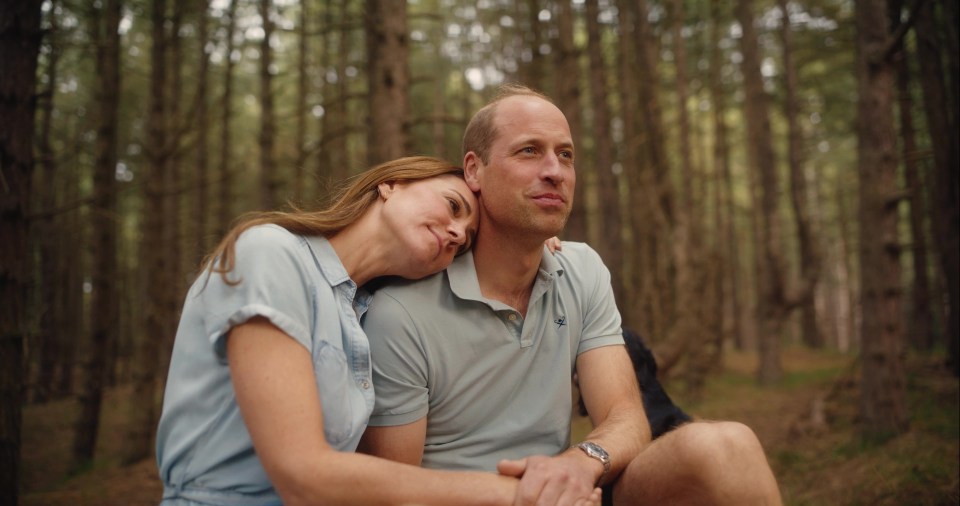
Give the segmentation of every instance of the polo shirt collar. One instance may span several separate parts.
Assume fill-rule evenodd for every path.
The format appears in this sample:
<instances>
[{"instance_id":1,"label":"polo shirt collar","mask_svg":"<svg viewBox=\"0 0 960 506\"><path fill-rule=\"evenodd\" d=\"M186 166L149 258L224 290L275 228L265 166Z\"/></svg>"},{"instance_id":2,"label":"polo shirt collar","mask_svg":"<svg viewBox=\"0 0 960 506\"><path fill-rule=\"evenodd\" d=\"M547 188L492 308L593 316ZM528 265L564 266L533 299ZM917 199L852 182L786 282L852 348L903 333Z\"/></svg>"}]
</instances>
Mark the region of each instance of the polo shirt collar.
<instances>
[{"instance_id":1,"label":"polo shirt collar","mask_svg":"<svg viewBox=\"0 0 960 506\"><path fill-rule=\"evenodd\" d=\"M476 271L472 251L468 251L456 258L446 270L451 290L460 299L479 301L487 303L491 302L482 296ZM537 280L562 276L564 271L560 263L548 249L544 246L538 273Z\"/></svg>"}]
</instances>

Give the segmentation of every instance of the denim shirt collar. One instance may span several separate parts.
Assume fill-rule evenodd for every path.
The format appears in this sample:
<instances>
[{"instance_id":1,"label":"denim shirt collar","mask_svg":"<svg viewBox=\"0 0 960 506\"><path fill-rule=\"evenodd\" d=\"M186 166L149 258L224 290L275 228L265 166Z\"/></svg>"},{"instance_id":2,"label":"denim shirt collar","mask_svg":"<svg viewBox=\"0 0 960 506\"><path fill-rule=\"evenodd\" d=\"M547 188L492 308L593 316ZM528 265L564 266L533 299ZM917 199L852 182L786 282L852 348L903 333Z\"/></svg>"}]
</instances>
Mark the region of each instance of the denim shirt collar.
<instances>
[{"instance_id":1,"label":"denim shirt collar","mask_svg":"<svg viewBox=\"0 0 960 506\"><path fill-rule=\"evenodd\" d=\"M340 285L340 289L351 300L358 317L362 316L366 311L372 299L372 295L362 288L358 288L356 284L350 277L339 257L327 238L323 236L311 236L305 238L309 247L313 254L318 268L331 287L336 289Z\"/></svg>"}]
</instances>

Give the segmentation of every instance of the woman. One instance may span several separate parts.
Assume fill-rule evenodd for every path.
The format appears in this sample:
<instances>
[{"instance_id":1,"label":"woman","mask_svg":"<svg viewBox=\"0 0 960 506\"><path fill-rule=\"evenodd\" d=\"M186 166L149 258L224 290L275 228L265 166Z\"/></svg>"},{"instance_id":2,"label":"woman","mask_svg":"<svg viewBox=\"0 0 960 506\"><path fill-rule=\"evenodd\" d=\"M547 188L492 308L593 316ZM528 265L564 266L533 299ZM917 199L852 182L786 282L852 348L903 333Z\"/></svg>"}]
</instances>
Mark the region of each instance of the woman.
<instances>
[{"instance_id":1,"label":"woman","mask_svg":"<svg viewBox=\"0 0 960 506\"><path fill-rule=\"evenodd\" d=\"M445 269L458 253L468 249L478 220L477 200L464 183L460 169L437 159L413 156L379 165L353 180L329 208L317 212L265 213L232 229L207 260L204 271L188 292L174 346L157 438L157 457L164 488L163 504L263 505L284 504L512 504L517 481L511 478L485 473L431 471L354 453L373 405L369 348L359 323L370 297L357 287L385 274L417 278Z\"/></svg>"}]
</instances>

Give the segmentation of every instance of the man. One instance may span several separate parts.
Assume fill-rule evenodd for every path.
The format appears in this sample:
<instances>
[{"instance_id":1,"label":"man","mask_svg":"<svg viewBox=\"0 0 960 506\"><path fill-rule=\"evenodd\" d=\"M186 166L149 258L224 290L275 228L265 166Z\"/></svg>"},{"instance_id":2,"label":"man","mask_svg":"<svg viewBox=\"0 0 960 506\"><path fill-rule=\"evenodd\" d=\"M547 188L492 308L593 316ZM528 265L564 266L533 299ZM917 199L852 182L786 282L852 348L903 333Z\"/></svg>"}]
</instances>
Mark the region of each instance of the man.
<instances>
[{"instance_id":1,"label":"man","mask_svg":"<svg viewBox=\"0 0 960 506\"><path fill-rule=\"evenodd\" d=\"M516 504L572 504L589 496L595 485L604 486L605 504L780 504L779 490L753 431L738 423L688 423L653 442L631 363L623 345L620 317L614 303L608 272L597 254L585 244L567 242L555 256L544 250L544 240L561 232L570 211L575 185L574 146L565 116L546 97L524 87L508 86L472 118L464 136L464 169L469 187L478 194L481 218L473 252L462 255L444 272L417 282L399 282L379 290L363 323L370 340L375 368L376 407L360 449L384 457L433 468L490 470L521 478ZM570 379L574 370L594 429L583 443L568 449L572 397Z\"/></svg>"}]
</instances>

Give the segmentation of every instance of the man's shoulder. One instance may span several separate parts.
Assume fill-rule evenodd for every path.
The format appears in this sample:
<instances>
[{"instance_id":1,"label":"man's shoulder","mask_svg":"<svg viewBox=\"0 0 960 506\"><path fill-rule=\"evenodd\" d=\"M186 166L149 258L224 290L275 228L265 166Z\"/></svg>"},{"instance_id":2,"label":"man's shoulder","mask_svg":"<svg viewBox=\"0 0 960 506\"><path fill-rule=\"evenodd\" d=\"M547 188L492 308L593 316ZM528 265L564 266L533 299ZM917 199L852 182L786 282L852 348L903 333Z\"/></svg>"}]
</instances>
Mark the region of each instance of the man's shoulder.
<instances>
[{"instance_id":1,"label":"man's shoulder","mask_svg":"<svg viewBox=\"0 0 960 506\"><path fill-rule=\"evenodd\" d=\"M413 280L396 277L385 280L373 293L371 308L384 305L385 301L393 301L403 307L408 308L421 307L426 304L430 304L435 308L439 294L448 289L445 271L437 273L418 280Z\"/></svg>"},{"instance_id":2,"label":"man's shoulder","mask_svg":"<svg viewBox=\"0 0 960 506\"><path fill-rule=\"evenodd\" d=\"M597 252L587 244L582 242L566 241L562 241L562 249L553 254L565 271L585 269L595 269L603 265L603 261Z\"/></svg>"}]
</instances>

